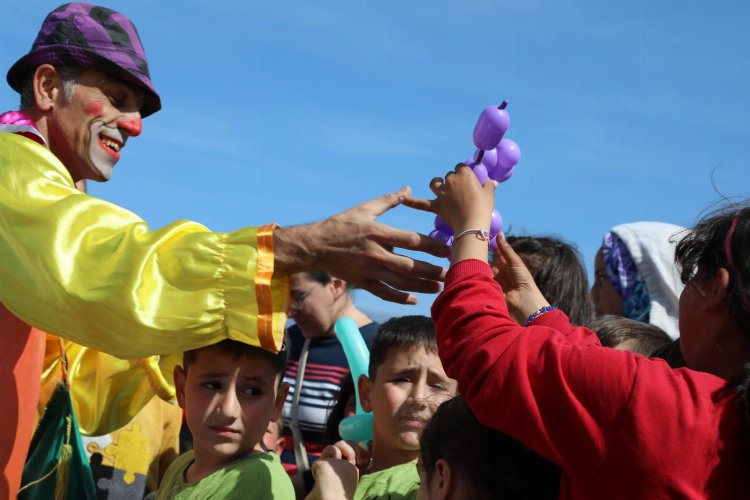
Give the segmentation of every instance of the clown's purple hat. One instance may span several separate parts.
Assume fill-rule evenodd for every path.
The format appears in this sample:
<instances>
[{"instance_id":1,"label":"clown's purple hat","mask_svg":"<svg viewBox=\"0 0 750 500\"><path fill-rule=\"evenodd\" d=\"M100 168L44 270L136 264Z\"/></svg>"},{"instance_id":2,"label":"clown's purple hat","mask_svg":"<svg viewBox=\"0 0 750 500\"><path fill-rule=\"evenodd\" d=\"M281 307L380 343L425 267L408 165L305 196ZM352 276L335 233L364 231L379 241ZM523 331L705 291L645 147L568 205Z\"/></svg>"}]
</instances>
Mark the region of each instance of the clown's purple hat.
<instances>
[{"instance_id":1,"label":"clown's purple hat","mask_svg":"<svg viewBox=\"0 0 750 500\"><path fill-rule=\"evenodd\" d=\"M135 26L126 16L106 8L78 2L60 6L46 17L29 53L17 61L8 71L7 80L11 87L20 93L22 83L26 74L40 65L46 63L58 66L71 66L96 69L118 77L144 90L145 96L141 112L143 118L161 109L161 101L152 84L144 50Z\"/></svg>"}]
</instances>

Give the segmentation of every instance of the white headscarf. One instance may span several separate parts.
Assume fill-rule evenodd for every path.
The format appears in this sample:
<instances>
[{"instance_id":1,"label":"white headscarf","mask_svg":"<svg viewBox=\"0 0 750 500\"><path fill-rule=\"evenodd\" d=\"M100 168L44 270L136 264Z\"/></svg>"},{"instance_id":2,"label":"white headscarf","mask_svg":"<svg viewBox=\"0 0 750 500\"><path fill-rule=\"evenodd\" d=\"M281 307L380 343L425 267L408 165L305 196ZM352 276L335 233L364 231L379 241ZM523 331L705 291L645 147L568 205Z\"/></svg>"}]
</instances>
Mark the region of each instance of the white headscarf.
<instances>
[{"instance_id":1,"label":"white headscarf","mask_svg":"<svg viewBox=\"0 0 750 500\"><path fill-rule=\"evenodd\" d=\"M676 244L686 233L686 228L672 224L659 222L638 222L619 225L611 229L625 244L645 283L650 300L649 322L661 328L674 339L679 338L679 298L684 286L681 281L674 257Z\"/></svg>"}]
</instances>

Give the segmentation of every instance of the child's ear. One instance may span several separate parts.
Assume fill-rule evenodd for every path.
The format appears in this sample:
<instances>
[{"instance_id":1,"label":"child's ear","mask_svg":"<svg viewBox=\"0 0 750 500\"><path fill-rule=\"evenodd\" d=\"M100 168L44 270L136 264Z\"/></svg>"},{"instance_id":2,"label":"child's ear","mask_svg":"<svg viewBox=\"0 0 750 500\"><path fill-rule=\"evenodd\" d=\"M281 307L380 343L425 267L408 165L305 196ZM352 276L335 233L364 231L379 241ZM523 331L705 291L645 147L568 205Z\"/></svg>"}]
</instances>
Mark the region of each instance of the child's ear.
<instances>
[{"instance_id":1,"label":"child's ear","mask_svg":"<svg viewBox=\"0 0 750 500\"><path fill-rule=\"evenodd\" d=\"M729 283L730 279L728 270L724 268L719 268L713 277L701 279L696 285L703 297L701 304L708 310L715 309L718 307L723 307L728 306L727 296Z\"/></svg>"},{"instance_id":2,"label":"child's ear","mask_svg":"<svg viewBox=\"0 0 750 500\"><path fill-rule=\"evenodd\" d=\"M281 416L284 404L285 403L290 386L290 384L286 382L282 382L279 387L274 405L274 409L271 421L277 421Z\"/></svg>"},{"instance_id":3,"label":"child's ear","mask_svg":"<svg viewBox=\"0 0 750 500\"><path fill-rule=\"evenodd\" d=\"M440 500L450 498L454 490L456 490L456 476L452 474L452 471L449 464L446 460L441 458L436 461L433 473L433 479L436 483L436 498Z\"/></svg>"},{"instance_id":4,"label":"child's ear","mask_svg":"<svg viewBox=\"0 0 750 500\"><path fill-rule=\"evenodd\" d=\"M720 302L728 304L728 289L730 278L728 269L723 268L719 268L715 276L712 281L712 287L714 291Z\"/></svg>"},{"instance_id":5,"label":"child's ear","mask_svg":"<svg viewBox=\"0 0 750 500\"><path fill-rule=\"evenodd\" d=\"M179 407L183 409L185 408L185 399L184 392L186 380L186 373L184 369L180 365L176 365L173 372L173 376L175 385L176 396Z\"/></svg>"},{"instance_id":6,"label":"child's ear","mask_svg":"<svg viewBox=\"0 0 750 500\"><path fill-rule=\"evenodd\" d=\"M364 375L360 375L358 382L359 395L360 399L360 404L362 408L365 412L372 412L372 407L370 399L370 394L372 387L373 383L368 377Z\"/></svg>"},{"instance_id":7,"label":"child's ear","mask_svg":"<svg viewBox=\"0 0 750 500\"><path fill-rule=\"evenodd\" d=\"M284 436L280 436L276 441L276 443L275 450L276 454L281 455L284 450L286 442L286 438Z\"/></svg>"}]
</instances>

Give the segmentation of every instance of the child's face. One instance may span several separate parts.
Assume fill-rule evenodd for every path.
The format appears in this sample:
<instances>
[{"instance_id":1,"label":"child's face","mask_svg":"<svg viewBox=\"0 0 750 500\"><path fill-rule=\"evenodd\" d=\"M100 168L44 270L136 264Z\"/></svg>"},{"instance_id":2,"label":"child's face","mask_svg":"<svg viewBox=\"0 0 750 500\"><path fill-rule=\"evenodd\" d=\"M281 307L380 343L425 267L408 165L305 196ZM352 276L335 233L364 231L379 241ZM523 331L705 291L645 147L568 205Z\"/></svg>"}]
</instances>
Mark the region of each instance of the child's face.
<instances>
[{"instance_id":1,"label":"child's face","mask_svg":"<svg viewBox=\"0 0 750 500\"><path fill-rule=\"evenodd\" d=\"M363 377L361 382L362 404L364 411L373 411L373 438L375 447L404 451L412 451L419 450L419 435L440 404L455 395L458 383L446 375L438 355L419 345L408 348L391 348L387 353L385 360L377 369L375 380Z\"/></svg>"},{"instance_id":2,"label":"child's face","mask_svg":"<svg viewBox=\"0 0 750 500\"><path fill-rule=\"evenodd\" d=\"M196 465L203 467L220 466L237 458L251 450L267 430L269 421L279 419L288 386L279 387L280 375L269 360L250 355L234 359L232 355L216 349L207 348L201 351L186 372L179 366L175 369L175 382L179 404L185 411L187 425L192 433Z\"/></svg>"}]
</instances>

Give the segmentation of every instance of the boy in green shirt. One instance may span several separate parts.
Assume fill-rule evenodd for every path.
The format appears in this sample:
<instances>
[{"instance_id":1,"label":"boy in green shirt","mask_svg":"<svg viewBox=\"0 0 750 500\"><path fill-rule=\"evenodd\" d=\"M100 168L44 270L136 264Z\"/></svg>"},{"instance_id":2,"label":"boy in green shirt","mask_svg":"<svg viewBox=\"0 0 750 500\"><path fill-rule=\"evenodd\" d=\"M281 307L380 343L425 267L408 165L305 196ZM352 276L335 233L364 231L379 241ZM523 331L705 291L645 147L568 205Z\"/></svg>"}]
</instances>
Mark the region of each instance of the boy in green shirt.
<instances>
[{"instance_id":1,"label":"boy in green shirt","mask_svg":"<svg viewBox=\"0 0 750 500\"><path fill-rule=\"evenodd\" d=\"M241 499L295 498L292 484L275 453L253 451L254 446L260 441L270 422L280 417L288 386L281 381L286 362L287 351L284 347L278 354L232 340L226 340L213 345L186 352L183 357L183 367L176 366L174 376L178 402L184 410L187 424L193 436L193 450L181 455L167 470L157 495L158 500L189 498L205 498Z\"/></svg>"},{"instance_id":2,"label":"boy in green shirt","mask_svg":"<svg viewBox=\"0 0 750 500\"><path fill-rule=\"evenodd\" d=\"M457 382L446 375L438 355L432 319L422 316L405 316L388 320L379 329L372 346L369 365L369 377L363 376L359 379L360 401L363 409L373 413L373 439L371 445L371 460L364 467L354 495L355 500L368 500L392 498L414 499L419 488L419 476L415 465L420 453L419 435L440 404L454 396L457 390ZM341 458L355 465L363 465L362 454L358 454L347 442L341 441L323 451L321 458Z\"/></svg>"}]
</instances>

